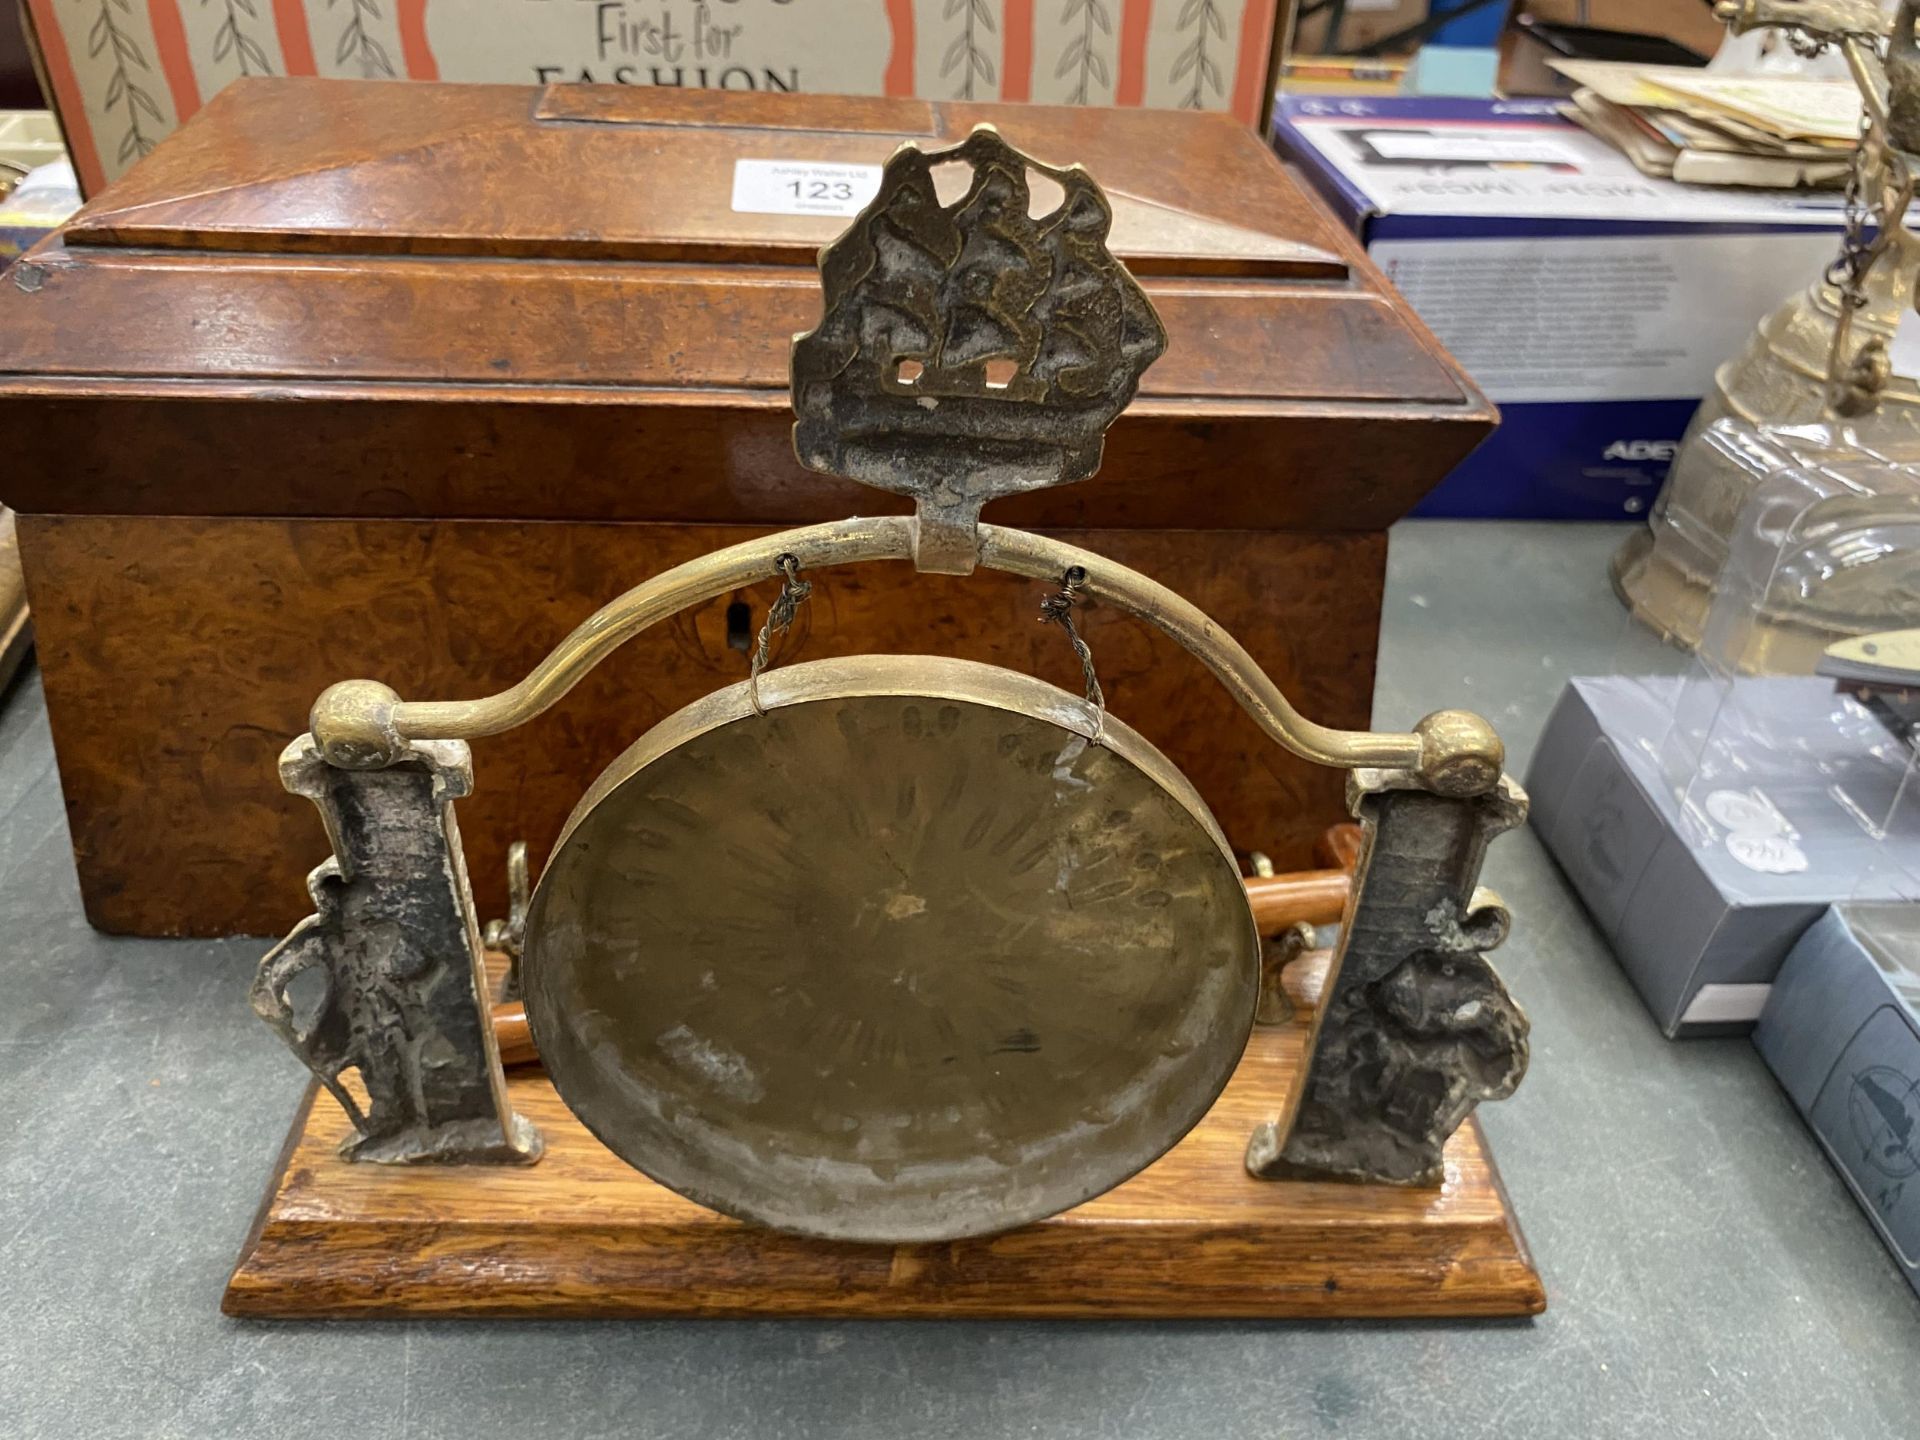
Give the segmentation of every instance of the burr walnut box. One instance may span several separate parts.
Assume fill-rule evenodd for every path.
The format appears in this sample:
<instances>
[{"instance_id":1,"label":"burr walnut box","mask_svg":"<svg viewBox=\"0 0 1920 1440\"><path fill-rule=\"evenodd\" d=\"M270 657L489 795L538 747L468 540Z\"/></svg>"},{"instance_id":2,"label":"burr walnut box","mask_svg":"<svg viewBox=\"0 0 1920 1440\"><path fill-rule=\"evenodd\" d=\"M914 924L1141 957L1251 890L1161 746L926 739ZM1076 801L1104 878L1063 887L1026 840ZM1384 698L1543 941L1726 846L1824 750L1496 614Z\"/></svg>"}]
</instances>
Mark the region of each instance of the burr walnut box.
<instances>
[{"instance_id":1,"label":"burr walnut box","mask_svg":"<svg viewBox=\"0 0 1920 1440\"><path fill-rule=\"evenodd\" d=\"M1387 529L1492 427L1496 414L1402 301L1250 131L1225 116L605 87L531 88L240 80L0 280L0 422L12 451L0 498L13 506L87 914L102 929L141 934L278 933L300 917L302 874L325 849L310 806L280 789L275 760L323 686L345 675L380 679L408 697L476 697L510 685L601 602L662 570L760 532L912 503L800 467L792 451L788 342L820 319L816 250L848 223L836 214L786 214L736 181L736 160L878 166L902 140L958 140L983 120L1049 164L1086 164L1113 200L1112 242L1163 316L1170 344L1113 430L1093 480L996 501L986 518L1058 533L1158 578L1212 614L1314 720L1349 728L1368 724ZM538 864L591 778L658 719L739 678L776 587L769 583L645 632L536 723L473 745L479 783L460 816L481 914L504 912L506 846L523 837ZM1312 839L1343 814L1343 775L1280 754L1193 658L1146 627L1095 608L1085 622L1111 708L1192 778L1235 847L1310 866ZM784 659L930 649L1075 684L1076 660L1036 615L1043 588L1004 575L919 576L904 564L811 573L817 589Z\"/></svg>"}]
</instances>

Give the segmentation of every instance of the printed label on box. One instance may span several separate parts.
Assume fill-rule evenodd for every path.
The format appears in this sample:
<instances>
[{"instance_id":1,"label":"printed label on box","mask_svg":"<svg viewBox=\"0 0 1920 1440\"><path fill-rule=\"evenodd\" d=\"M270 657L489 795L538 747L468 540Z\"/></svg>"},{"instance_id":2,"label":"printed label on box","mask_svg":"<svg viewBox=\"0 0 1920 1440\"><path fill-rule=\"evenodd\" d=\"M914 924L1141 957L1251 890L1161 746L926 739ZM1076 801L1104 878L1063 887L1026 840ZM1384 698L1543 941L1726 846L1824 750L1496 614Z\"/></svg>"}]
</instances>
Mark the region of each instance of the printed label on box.
<instances>
[{"instance_id":1,"label":"printed label on box","mask_svg":"<svg viewBox=\"0 0 1920 1440\"><path fill-rule=\"evenodd\" d=\"M1821 271L1834 250L1831 233L1779 233L1750 236L1720 234L1374 241L1369 253L1494 402L1697 399L1710 390L1715 368L1743 348L1756 322ZM1690 296L1713 295L1712 306L1692 304Z\"/></svg>"},{"instance_id":2,"label":"printed label on box","mask_svg":"<svg viewBox=\"0 0 1920 1440\"><path fill-rule=\"evenodd\" d=\"M1454 136L1425 132L1374 132L1367 137L1373 151L1382 159L1511 163L1528 162L1559 165L1575 165L1579 157L1567 147L1549 139L1499 136L1482 133Z\"/></svg>"},{"instance_id":3,"label":"printed label on box","mask_svg":"<svg viewBox=\"0 0 1920 1440\"><path fill-rule=\"evenodd\" d=\"M1907 1019L1899 1009L1889 1004L1876 1009L1847 1046L1812 1107L1808 1117L1834 1154L1903 1266L1912 1268L1920 1259L1920 1145L1920 1047Z\"/></svg>"},{"instance_id":4,"label":"printed label on box","mask_svg":"<svg viewBox=\"0 0 1920 1440\"><path fill-rule=\"evenodd\" d=\"M1680 1025L1735 1023L1751 1023L1759 1018L1772 988L1770 984L1706 984L1699 989L1680 1018Z\"/></svg>"},{"instance_id":5,"label":"printed label on box","mask_svg":"<svg viewBox=\"0 0 1920 1440\"><path fill-rule=\"evenodd\" d=\"M878 191L882 169L878 165L789 160L741 159L735 161L731 205L734 212L789 215L856 216Z\"/></svg>"}]
</instances>

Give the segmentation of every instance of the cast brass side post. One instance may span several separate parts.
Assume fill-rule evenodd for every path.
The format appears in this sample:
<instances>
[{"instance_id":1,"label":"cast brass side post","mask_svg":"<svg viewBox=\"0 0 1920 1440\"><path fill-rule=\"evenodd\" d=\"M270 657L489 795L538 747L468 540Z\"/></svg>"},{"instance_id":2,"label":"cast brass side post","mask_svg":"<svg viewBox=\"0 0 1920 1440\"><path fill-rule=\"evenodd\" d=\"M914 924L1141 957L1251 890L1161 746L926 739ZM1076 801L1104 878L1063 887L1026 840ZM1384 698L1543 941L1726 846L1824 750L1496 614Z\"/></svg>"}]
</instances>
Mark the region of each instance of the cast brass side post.
<instances>
[{"instance_id":1,"label":"cast brass side post","mask_svg":"<svg viewBox=\"0 0 1920 1440\"><path fill-rule=\"evenodd\" d=\"M294 740L280 759L283 784L319 807L334 853L308 880L316 911L262 960L250 995L252 1005L338 1101L355 1127L343 1151L349 1159L399 1163L525 1163L538 1159L543 1145L537 1130L508 1104L488 1006L481 942L452 802L471 791L472 767L464 741L383 741L392 692L371 682L348 682L326 691L314 708L314 734ZM318 993L303 1000L296 988L311 975ZM365 1103L347 1087L348 1075L358 1075Z\"/></svg>"}]
</instances>

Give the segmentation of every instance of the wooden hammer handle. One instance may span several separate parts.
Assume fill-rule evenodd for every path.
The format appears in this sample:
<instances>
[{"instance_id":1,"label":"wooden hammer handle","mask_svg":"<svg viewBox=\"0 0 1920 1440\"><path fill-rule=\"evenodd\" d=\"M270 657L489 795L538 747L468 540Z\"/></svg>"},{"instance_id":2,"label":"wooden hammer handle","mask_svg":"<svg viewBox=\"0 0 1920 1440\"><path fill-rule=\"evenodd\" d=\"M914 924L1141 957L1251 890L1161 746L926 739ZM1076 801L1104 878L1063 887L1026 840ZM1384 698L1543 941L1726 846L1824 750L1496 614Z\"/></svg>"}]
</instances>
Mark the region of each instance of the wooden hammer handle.
<instances>
[{"instance_id":1,"label":"wooden hammer handle","mask_svg":"<svg viewBox=\"0 0 1920 1440\"><path fill-rule=\"evenodd\" d=\"M1277 935L1300 923L1323 925L1341 922L1351 889L1351 875L1344 869L1328 869L1268 877L1246 877L1244 883L1260 936Z\"/></svg>"},{"instance_id":2,"label":"wooden hammer handle","mask_svg":"<svg viewBox=\"0 0 1920 1440\"><path fill-rule=\"evenodd\" d=\"M511 1001L494 1006L492 1012L494 1030L503 1067L537 1062L538 1055L531 1035L523 1001Z\"/></svg>"}]
</instances>

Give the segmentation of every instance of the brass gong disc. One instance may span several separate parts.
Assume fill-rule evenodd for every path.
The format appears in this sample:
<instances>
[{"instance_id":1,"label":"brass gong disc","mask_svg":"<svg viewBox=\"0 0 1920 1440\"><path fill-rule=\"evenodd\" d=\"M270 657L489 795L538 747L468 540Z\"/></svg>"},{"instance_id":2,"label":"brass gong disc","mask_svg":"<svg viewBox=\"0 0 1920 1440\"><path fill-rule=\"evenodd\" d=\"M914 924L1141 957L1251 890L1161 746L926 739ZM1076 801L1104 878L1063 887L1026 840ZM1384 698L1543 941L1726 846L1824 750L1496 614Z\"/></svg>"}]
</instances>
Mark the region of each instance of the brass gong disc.
<instances>
[{"instance_id":1,"label":"brass gong disc","mask_svg":"<svg viewBox=\"0 0 1920 1440\"><path fill-rule=\"evenodd\" d=\"M945 658L866 656L801 664L763 676L757 716L744 683L702 700L657 725L599 778L571 817L531 901L522 974L529 1019L550 1079L575 1113L612 1151L663 1185L714 1209L786 1231L842 1240L913 1243L1000 1231L1061 1211L1112 1187L1159 1157L1207 1111L1243 1053L1258 997L1258 940L1234 858L1196 791L1159 752L1112 717L1092 744L1093 710L1063 690L1003 669Z\"/></svg>"}]
</instances>

